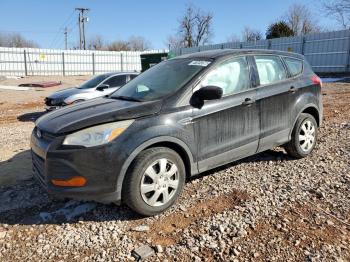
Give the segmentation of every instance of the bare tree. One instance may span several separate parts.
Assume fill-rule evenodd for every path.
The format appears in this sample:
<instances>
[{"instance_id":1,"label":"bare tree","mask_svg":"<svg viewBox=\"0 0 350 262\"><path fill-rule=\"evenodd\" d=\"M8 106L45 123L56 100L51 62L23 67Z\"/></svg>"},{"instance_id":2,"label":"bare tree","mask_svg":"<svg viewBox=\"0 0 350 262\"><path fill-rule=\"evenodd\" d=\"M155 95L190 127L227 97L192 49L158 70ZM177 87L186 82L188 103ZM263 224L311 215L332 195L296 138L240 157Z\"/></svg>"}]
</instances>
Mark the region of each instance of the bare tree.
<instances>
[{"instance_id":1,"label":"bare tree","mask_svg":"<svg viewBox=\"0 0 350 262\"><path fill-rule=\"evenodd\" d=\"M89 40L88 45L88 49L93 50L103 50L107 47L105 47L105 42L102 37L101 35L93 35Z\"/></svg>"},{"instance_id":2,"label":"bare tree","mask_svg":"<svg viewBox=\"0 0 350 262\"><path fill-rule=\"evenodd\" d=\"M8 40L6 35L1 33L0 34L0 46L3 47L8 47Z\"/></svg>"},{"instance_id":3,"label":"bare tree","mask_svg":"<svg viewBox=\"0 0 350 262\"><path fill-rule=\"evenodd\" d=\"M226 38L226 42L239 42L241 41L240 37L234 34L232 34Z\"/></svg>"},{"instance_id":4,"label":"bare tree","mask_svg":"<svg viewBox=\"0 0 350 262\"><path fill-rule=\"evenodd\" d=\"M321 30L317 23L317 22L310 11L307 7L307 6L300 4L293 4L288 10L285 15L283 20L285 20L294 33L294 35L301 35L316 32L320 32Z\"/></svg>"},{"instance_id":5,"label":"bare tree","mask_svg":"<svg viewBox=\"0 0 350 262\"><path fill-rule=\"evenodd\" d=\"M201 11L198 9L195 14L195 23L196 27L194 31L194 45L197 46L208 43L213 34L211 27L211 23L214 16L210 13L205 13Z\"/></svg>"},{"instance_id":6,"label":"bare tree","mask_svg":"<svg viewBox=\"0 0 350 262\"><path fill-rule=\"evenodd\" d=\"M178 49L181 48L185 47L185 45L182 39L178 37L174 36L168 36L165 42L165 43L170 50Z\"/></svg>"},{"instance_id":7,"label":"bare tree","mask_svg":"<svg viewBox=\"0 0 350 262\"><path fill-rule=\"evenodd\" d=\"M99 35L94 35L89 41L88 48L94 50L99 50L120 51L143 51L149 49L150 49L151 45L149 41L148 41L144 38L140 36L134 36L130 37L127 41L125 40L116 40L110 43L107 42L103 40L103 38Z\"/></svg>"},{"instance_id":8,"label":"bare tree","mask_svg":"<svg viewBox=\"0 0 350 262\"><path fill-rule=\"evenodd\" d=\"M119 40L115 40L117 41L114 41L107 46L108 51L130 51L130 49L129 45L127 41Z\"/></svg>"},{"instance_id":9,"label":"bare tree","mask_svg":"<svg viewBox=\"0 0 350 262\"><path fill-rule=\"evenodd\" d=\"M38 44L32 41L26 39L18 33L5 34L1 33L3 34L0 34L0 46L7 47L17 47L21 48L22 47L26 47L33 48L38 47Z\"/></svg>"},{"instance_id":10,"label":"bare tree","mask_svg":"<svg viewBox=\"0 0 350 262\"><path fill-rule=\"evenodd\" d=\"M143 37L139 36L133 36L129 38L128 43L130 50L135 51L142 51L147 50L151 48L151 46L150 42Z\"/></svg>"},{"instance_id":11,"label":"bare tree","mask_svg":"<svg viewBox=\"0 0 350 262\"><path fill-rule=\"evenodd\" d=\"M210 40L213 34L212 29L212 23L213 15L209 12L203 12L201 9L190 6L186 10L185 14L179 21L178 36L174 37L168 37L167 41L170 46L180 47L190 47L202 45L207 44Z\"/></svg>"},{"instance_id":12,"label":"bare tree","mask_svg":"<svg viewBox=\"0 0 350 262\"><path fill-rule=\"evenodd\" d=\"M323 1L323 8L326 12L327 16L335 18L338 23L341 27L345 29L350 27L350 0L334 0L332 1Z\"/></svg>"},{"instance_id":13,"label":"bare tree","mask_svg":"<svg viewBox=\"0 0 350 262\"><path fill-rule=\"evenodd\" d=\"M258 30L249 28L250 27L245 27L242 33L242 40L245 41L250 42L254 42L262 39L263 38L263 34Z\"/></svg>"}]
</instances>

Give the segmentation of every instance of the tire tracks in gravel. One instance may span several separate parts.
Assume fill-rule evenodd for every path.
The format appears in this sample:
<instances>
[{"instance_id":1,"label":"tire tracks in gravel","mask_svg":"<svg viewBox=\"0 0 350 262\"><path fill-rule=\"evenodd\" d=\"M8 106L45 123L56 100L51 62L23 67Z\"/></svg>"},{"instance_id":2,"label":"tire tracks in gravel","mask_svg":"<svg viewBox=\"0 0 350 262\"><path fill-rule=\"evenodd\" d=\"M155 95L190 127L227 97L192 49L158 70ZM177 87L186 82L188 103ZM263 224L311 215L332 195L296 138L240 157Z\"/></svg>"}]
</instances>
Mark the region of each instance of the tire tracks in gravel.
<instances>
[{"instance_id":1,"label":"tire tracks in gravel","mask_svg":"<svg viewBox=\"0 0 350 262\"><path fill-rule=\"evenodd\" d=\"M187 209L179 210L161 218L156 220L150 224L150 232L146 234L140 232L136 232L132 234L134 238L141 242L151 241L152 244L166 246L174 245L180 241L184 230L190 227L195 230L198 221L206 219L214 214L221 213L228 210L232 210L240 206L249 199L249 195L243 191L233 189L232 192L210 199L204 199L200 201L193 206ZM137 223L134 226L141 224Z\"/></svg>"}]
</instances>

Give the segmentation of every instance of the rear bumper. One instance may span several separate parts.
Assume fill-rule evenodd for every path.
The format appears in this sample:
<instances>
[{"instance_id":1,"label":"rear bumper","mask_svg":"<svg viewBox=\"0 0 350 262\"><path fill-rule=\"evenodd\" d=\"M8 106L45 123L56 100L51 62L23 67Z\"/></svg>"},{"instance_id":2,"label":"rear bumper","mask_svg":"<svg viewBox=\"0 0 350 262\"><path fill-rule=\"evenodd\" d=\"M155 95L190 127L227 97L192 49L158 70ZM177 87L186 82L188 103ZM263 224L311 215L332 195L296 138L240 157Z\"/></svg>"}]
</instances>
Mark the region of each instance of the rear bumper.
<instances>
[{"instance_id":1,"label":"rear bumper","mask_svg":"<svg viewBox=\"0 0 350 262\"><path fill-rule=\"evenodd\" d=\"M71 198L81 200L91 200L104 203L120 202L120 192L117 191L118 166L122 166L123 163L119 161L120 158L113 153L110 145L91 148L61 149L60 146L64 138L60 137L50 140L43 138L38 138L34 131L31 136L32 164L33 175L46 190L51 195L57 198ZM83 176L87 181L86 185L81 187L66 187L56 186L51 183L51 179L68 179L74 176Z\"/></svg>"}]
</instances>

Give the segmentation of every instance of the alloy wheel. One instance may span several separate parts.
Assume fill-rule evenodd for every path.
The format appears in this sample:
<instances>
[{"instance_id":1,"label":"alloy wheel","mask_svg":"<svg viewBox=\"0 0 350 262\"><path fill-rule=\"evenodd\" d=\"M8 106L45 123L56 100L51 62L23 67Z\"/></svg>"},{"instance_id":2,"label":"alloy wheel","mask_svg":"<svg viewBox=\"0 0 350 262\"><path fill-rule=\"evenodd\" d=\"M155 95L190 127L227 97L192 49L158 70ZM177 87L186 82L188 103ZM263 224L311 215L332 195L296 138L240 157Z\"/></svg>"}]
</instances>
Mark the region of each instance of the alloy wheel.
<instances>
[{"instance_id":1,"label":"alloy wheel","mask_svg":"<svg viewBox=\"0 0 350 262\"><path fill-rule=\"evenodd\" d=\"M164 205L169 202L171 198L175 195L179 185L179 172L177 166L169 160L165 158L161 158L163 159L159 159L150 165L145 171L141 180L140 189L141 194L142 198L148 205L153 206L160 206Z\"/></svg>"},{"instance_id":2,"label":"alloy wheel","mask_svg":"<svg viewBox=\"0 0 350 262\"><path fill-rule=\"evenodd\" d=\"M315 142L315 127L313 123L309 120L306 120L302 125L299 132L299 138L300 148L305 152L311 150Z\"/></svg>"}]
</instances>

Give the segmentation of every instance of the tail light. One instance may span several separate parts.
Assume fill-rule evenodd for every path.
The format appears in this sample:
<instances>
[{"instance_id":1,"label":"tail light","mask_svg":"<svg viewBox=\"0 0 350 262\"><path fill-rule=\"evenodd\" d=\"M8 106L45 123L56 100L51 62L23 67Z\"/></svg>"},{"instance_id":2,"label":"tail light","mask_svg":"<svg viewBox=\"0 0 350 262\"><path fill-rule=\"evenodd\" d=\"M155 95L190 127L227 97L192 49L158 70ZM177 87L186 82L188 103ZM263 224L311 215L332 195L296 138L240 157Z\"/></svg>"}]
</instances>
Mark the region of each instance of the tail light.
<instances>
[{"instance_id":1,"label":"tail light","mask_svg":"<svg viewBox=\"0 0 350 262\"><path fill-rule=\"evenodd\" d=\"M312 83L316 85L320 85L322 88L322 80L317 75L313 75L311 78Z\"/></svg>"}]
</instances>

